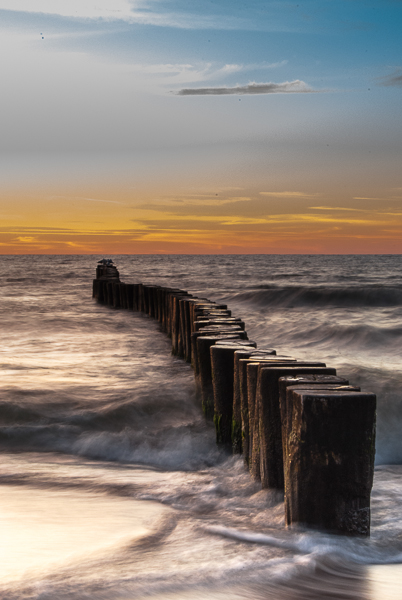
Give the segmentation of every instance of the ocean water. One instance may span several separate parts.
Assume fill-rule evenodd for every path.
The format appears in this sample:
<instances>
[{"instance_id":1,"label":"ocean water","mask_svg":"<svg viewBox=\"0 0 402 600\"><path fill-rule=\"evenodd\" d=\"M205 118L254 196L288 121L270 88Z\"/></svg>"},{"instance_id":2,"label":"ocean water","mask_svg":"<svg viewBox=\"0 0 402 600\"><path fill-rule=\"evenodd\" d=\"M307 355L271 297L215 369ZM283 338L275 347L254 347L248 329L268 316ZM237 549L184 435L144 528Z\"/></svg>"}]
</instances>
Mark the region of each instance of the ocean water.
<instances>
[{"instance_id":1,"label":"ocean water","mask_svg":"<svg viewBox=\"0 0 402 600\"><path fill-rule=\"evenodd\" d=\"M6 600L156 599L160 600L253 599L302 600L345 599L392 600L402 598L402 322L402 262L400 256L113 256L122 280L181 287L196 295L227 303L235 316L243 317L250 338L258 344L301 359L321 360L338 369L338 373L378 397L376 473L372 497L372 535L368 541L284 528L283 498L277 492L261 491L245 470L241 459L216 448L213 427L205 422L195 396L192 367L170 354L170 342L154 321L141 314L99 306L92 298L92 282L98 256L4 256L1 261L0 454L0 598Z\"/></svg>"}]
</instances>

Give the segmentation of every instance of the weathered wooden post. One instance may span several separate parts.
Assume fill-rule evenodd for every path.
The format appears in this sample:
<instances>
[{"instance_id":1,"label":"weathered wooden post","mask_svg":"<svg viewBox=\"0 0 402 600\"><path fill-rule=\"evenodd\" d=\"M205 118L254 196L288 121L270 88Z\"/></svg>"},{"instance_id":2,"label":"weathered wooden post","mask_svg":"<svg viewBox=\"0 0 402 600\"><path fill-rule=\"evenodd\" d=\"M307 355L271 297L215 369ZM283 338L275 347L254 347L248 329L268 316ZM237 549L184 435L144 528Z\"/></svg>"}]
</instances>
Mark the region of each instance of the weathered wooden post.
<instances>
[{"instance_id":1,"label":"weathered wooden post","mask_svg":"<svg viewBox=\"0 0 402 600\"><path fill-rule=\"evenodd\" d=\"M212 374L214 403L214 419L216 430L217 442L228 447L233 447L233 439L237 440L239 432L241 431L241 415L235 415L237 421L233 419L234 393L234 358L237 347L232 344L220 344L211 346L210 350Z\"/></svg>"},{"instance_id":2,"label":"weathered wooden post","mask_svg":"<svg viewBox=\"0 0 402 600\"><path fill-rule=\"evenodd\" d=\"M152 285L148 285L147 287L148 305L148 310L147 314L154 319L155 315L154 296L154 293L156 286Z\"/></svg>"},{"instance_id":3,"label":"weathered wooden post","mask_svg":"<svg viewBox=\"0 0 402 600\"><path fill-rule=\"evenodd\" d=\"M240 359L239 366L241 379L245 382L245 391L241 392L246 394L247 400L249 420L249 466L250 472L254 479L261 480L260 465L260 447L259 406L256 400L257 392L258 368L261 363L266 364L284 365L297 363L296 358L284 356L260 356L256 355L246 359Z\"/></svg>"},{"instance_id":4,"label":"weathered wooden post","mask_svg":"<svg viewBox=\"0 0 402 600\"><path fill-rule=\"evenodd\" d=\"M92 297L98 300L99 300L99 280L95 279L93 281Z\"/></svg>"},{"instance_id":5,"label":"weathered wooden post","mask_svg":"<svg viewBox=\"0 0 402 600\"><path fill-rule=\"evenodd\" d=\"M195 302L190 305L190 313L191 331L194 332L195 330L194 324L196 319L195 311L201 309L222 309L226 310L228 305L221 304L217 304L207 299L200 298Z\"/></svg>"},{"instance_id":6,"label":"weathered wooden post","mask_svg":"<svg viewBox=\"0 0 402 600\"><path fill-rule=\"evenodd\" d=\"M98 301L99 302L103 302L103 291L101 287L101 283L98 279L94 279L93 282L93 290L92 297Z\"/></svg>"},{"instance_id":7,"label":"weathered wooden post","mask_svg":"<svg viewBox=\"0 0 402 600\"><path fill-rule=\"evenodd\" d=\"M156 300L157 304L157 317L156 317L160 325L161 323L162 325L162 319L163 319L162 315L163 307L163 295L164 287L160 286L158 286L156 290L156 294L157 298Z\"/></svg>"},{"instance_id":8,"label":"weathered wooden post","mask_svg":"<svg viewBox=\"0 0 402 600\"><path fill-rule=\"evenodd\" d=\"M197 342L198 338L207 336L208 337L216 337L224 339L226 338L230 338L247 341L247 336L246 332L238 329L228 328L223 327L221 328L212 330L208 328L202 329L196 332L191 333L191 363L194 368L197 372L199 360L198 355L198 347ZM210 360L209 352L208 350L209 362Z\"/></svg>"},{"instance_id":9,"label":"weathered wooden post","mask_svg":"<svg viewBox=\"0 0 402 600\"><path fill-rule=\"evenodd\" d=\"M193 365L194 364L193 355L192 357L193 347L192 337L193 329L193 320L195 313L200 305L205 304L206 300L198 297L195 297L188 300L185 304L185 312L184 316L185 320L186 338L187 353L186 360Z\"/></svg>"},{"instance_id":10,"label":"weathered wooden post","mask_svg":"<svg viewBox=\"0 0 402 600\"><path fill-rule=\"evenodd\" d=\"M288 451L286 471L286 523L290 526L298 524L339 534L368 536L370 532L370 495L372 487L374 470L376 399L374 393L306 390L287 390L292 397L293 406L291 432L288 441Z\"/></svg>"},{"instance_id":11,"label":"weathered wooden post","mask_svg":"<svg viewBox=\"0 0 402 600\"><path fill-rule=\"evenodd\" d=\"M93 281L93 297L99 302L103 302L110 305L113 305L113 287L109 288L107 284L120 283L119 272L111 259L103 259L98 262L96 269L96 277ZM111 294L109 297L109 290Z\"/></svg>"},{"instance_id":12,"label":"weathered wooden post","mask_svg":"<svg viewBox=\"0 0 402 600\"><path fill-rule=\"evenodd\" d=\"M172 290L171 288L164 288L163 291L162 317L162 319L161 326L163 331L168 335L169 335L169 328L168 307L168 303L170 295L170 294Z\"/></svg>"},{"instance_id":13,"label":"weathered wooden post","mask_svg":"<svg viewBox=\"0 0 402 600\"><path fill-rule=\"evenodd\" d=\"M149 286L146 284L142 284L143 298L143 312L147 315L149 315Z\"/></svg>"},{"instance_id":14,"label":"weathered wooden post","mask_svg":"<svg viewBox=\"0 0 402 600\"><path fill-rule=\"evenodd\" d=\"M166 301L166 319L165 324L168 337L172 339L172 344L175 340L174 339L175 337L177 342L179 322L178 315L178 304L177 307L177 311L175 307L177 296L183 296L187 293L180 289L170 288L167 294Z\"/></svg>"},{"instance_id":15,"label":"weathered wooden post","mask_svg":"<svg viewBox=\"0 0 402 600\"><path fill-rule=\"evenodd\" d=\"M209 320L213 321L217 320L219 323L223 318L223 321L237 320L229 313L232 312L225 309L216 309L209 307L203 307L199 309L197 305L194 309L194 320L192 324L193 331L197 330L196 324L200 322L204 322ZM237 319L238 322L242 319Z\"/></svg>"},{"instance_id":16,"label":"weathered wooden post","mask_svg":"<svg viewBox=\"0 0 402 600\"><path fill-rule=\"evenodd\" d=\"M123 309L127 309L128 308L127 293L127 287L125 283L121 283L120 286L120 300L121 306Z\"/></svg>"},{"instance_id":17,"label":"weathered wooden post","mask_svg":"<svg viewBox=\"0 0 402 600\"><path fill-rule=\"evenodd\" d=\"M245 344L248 344L250 348L256 348L256 343L229 341L220 341L210 348L211 367L213 386L214 412L214 419L218 443L230 447L236 452L241 452L241 404L234 401L235 395L237 398L237 391L234 385L235 378L234 367L236 353L245 351ZM261 351L261 355L275 354L273 349L268 351Z\"/></svg>"},{"instance_id":18,"label":"weathered wooden post","mask_svg":"<svg viewBox=\"0 0 402 600\"><path fill-rule=\"evenodd\" d=\"M110 281L107 281L107 303L109 306L113 306L114 299L113 292L113 288L114 284Z\"/></svg>"},{"instance_id":19,"label":"weathered wooden post","mask_svg":"<svg viewBox=\"0 0 402 600\"><path fill-rule=\"evenodd\" d=\"M171 311L171 326L172 348L172 353L181 357L184 357L183 345L182 340L181 330L180 309L180 301L189 295L183 292L182 293L172 294L170 303Z\"/></svg>"},{"instance_id":20,"label":"weathered wooden post","mask_svg":"<svg viewBox=\"0 0 402 600\"><path fill-rule=\"evenodd\" d=\"M309 374L336 375L336 369L327 367L323 362L301 361L290 365L259 365L256 400L258 406L260 443L260 467L262 487L267 488L284 489L284 471L283 460L282 429L279 394L279 378L290 374Z\"/></svg>"},{"instance_id":21,"label":"weathered wooden post","mask_svg":"<svg viewBox=\"0 0 402 600\"><path fill-rule=\"evenodd\" d=\"M209 347L222 340L225 344L230 341L236 343L241 341L248 342L248 340L242 340L240 331L232 333L228 332L219 332L215 333L200 331L191 334L192 344L192 365L195 375L199 375L200 364L200 360L207 362L207 357L210 364L210 358ZM208 338L209 341L216 340L208 346L203 347L202 354L203 358L199 359L198 346L197 340L200 338Z\"/></svg>"},{"instance_id":22,"label":"weathered wooden post","mask_svg":"<svg viewBox=\"0 0 402 600\"><path fill-rule=\"evenodd\" d=\"M107 304L107 281L103 280L98 280L99 290L99 296L98 301Z\"/></svg>"},{"instance_id":23,"label":"weathered wooden post","mask_svg":"<svg viewBox=\"0 0 402 600\"><path fill-rule=\"evenodd\" d=\"M185 342L186 353L185 357L186 361L193 365L192 350L193 350L192 345L192 311L195 310L201 300L197 297L193 297L192 299L183 299L184 311Z\"/></svg>"},{"instance_id":24,"label":"weathered wooden post","mask_svg":"<svg viewBox=\"0 0 402 600\"><path fill-rule=\"evenodd\" d=\"M291 434L292 418L292 395L286 391L299 390L297 391L313 390L321 392L326 390L333 391L361 391L360 387L349 385L347 380L341 377L328 375L298 375L279 378L279 389L281 413L282 425L282 439L284 463L285 503L285 514L288 513L288 504L286 498L287 497L286 484L288 480L288 474L286 471L288 464L286 458L289 454L288 449L288 440ZM286 522L290 522L290 514L286 514ZM287 396L289 396L289 406L287 403Z\"/></svg>"},{"instance_id":25,"label":"weathered wooden post","mask_svg":"<svg viewBox=\"0 0 402 600\"><path fill-rule=\"evenodd\" d=\"M217 325L234 325L240 327L244 332L245 328L245 323L240 318L228 317L221 317L219 318L198 318L194 323L194 331L197 331L204 327L208 326Z\"/></svg>"},{"instance_id":26,"label":"weathered wooden post","mask_svg":"<svg viewBox=\"0 0 402 600\"><path fill-rule=\"evenodd\" d=\"M213 380L210 349L224 334L229 339L233 340L240 339L240 335L245 332L224 332L209 333L209 335L196 335L201 332L194 332L191 336L196 336L196 357L198 368L194 370L198 370L203 411L207 419L212 419L214 416L214 399Z\"/></svg>"},{"instance_id":27,"label":"weathered wooden post","mask_svg":"<svg viewBox=\"0 0 402 600\"><path fill-rule=\"evenodd\" d=\"M143 312L145 311L144 296L144 287L142 283L140 283L138 289L138 308L139 312Z\"/></svg>"},{"instance_id":28,"label":"weathered wooden post","mask_svg":"<svg viewBox=\"0 0 402 600\"><path fill-rule=\"evenodd\" d=\"M334 387L349 386L349 381L342 377L335 375L313 374L290 374L292 375L281 376L278 381L279 391L279 399L281 415L282 435L283 456L287 456L287 441L290 434L292 418L292 413L291 396L289 396L289 405L287 399L287 389L291 387L294 389L311 389L318 386L322 389ZM357 387L354 391L360 391Z\"/></svg>"},{"instance_id":29,"label":"weathered wooden post","mask_svg":"<svg viewBox=\"0 0 402 600\"><path fill-rule=\"evenodd\" d=\"M139 310L139 284L133 284L133 310L136 312L140 311Z\"/></svg>"},{"instance_id":30,"label":"weathered wooden post","mask_svg":"<svg viewBox=\"0 0 402 600\"><path fill-rule=\"evenodd\" d=\"M194 299L192 295L186 292L187 293L178 297L179 322L178 339L178 355L182 358L187 361L187 357L189 353L188 346L188 340L191 339L191 332L187 328L186 312L188 311L188 304L190 299Z\"/></svg>"},{"instance_id":31,"label":"weathered wooden post","mask_svg":"<svg viewBox=\"0 0 402 600\"><path fill-rule=\"evenodd\" d=\"M134 284L126 284L127 305L128 310L134 310Z\"/></svg>"},{"instance_id":32,"label":"weathered wooden post","mask_svg":"<svg viewBox=\"0 0 402 600\"><path fill-rule=\"evenodd\" d=\"M248 466L248 455L249 435L248 430L249 426L248 417L248 406L247 402L242 404L240 377L239 360L249 358L256 354L260 356L269 356L276 355L275 349L256 349L256 344L254 348L246 348L236 349L234 355L233 391L233 409L232 432L232 448L234 454L240 453L244 453L245 462Z\"/></svg>"},{"instance_id":33,"label":"weathered wooden post","mask_svg":"<svg viewBox=\"0 0 402 600\"><path fill-rule=\"evenodd\" d=\"M256 351L257 343L252 340L238 338L234 340L229 339L225 341L226 340L218 340L214 345L234 346L237 348L234 350L240 349Z\"/></svg>"},{"instance_id":34,"label":"weathered wooden post","mask_svg":"<svg viewBox=\"0 0 402 600\"><path fill-rule=\"evenodd\" d=\"M113 300L112 304L114 308L121 308L120 293L120 291L121 283L115 282L112 285L112 294Z\"/></svg>"},{"instance_id":35,"label":"weathered wooden post","mask_svg":"<svg viewBox=\"0 0 402 600\"><path fill-rule=\"evenodd\" d=\"M189 299L193 299L193 296L190 294L179 299L179 318L180 322L179 337L179 347L181 351L181 355L184 360L188 361L188 358L191 353L191 349L188 348L189 340L191 344L191 332L189 328L189 319L187 315L189 308Z\"/></svg>"},{"instance_id":36,"label":"weathered wooden post","mask_svg":"<svg viewBox=\"0 0 402 600\"><path fill-rule=\"evenodd\" d=\"M160 287L158 290L158 320L161 326L162 331L165 331L163 322L164 318L164 305L165 301L166 289L165 287Z\"/></svg>"}]
</instances>

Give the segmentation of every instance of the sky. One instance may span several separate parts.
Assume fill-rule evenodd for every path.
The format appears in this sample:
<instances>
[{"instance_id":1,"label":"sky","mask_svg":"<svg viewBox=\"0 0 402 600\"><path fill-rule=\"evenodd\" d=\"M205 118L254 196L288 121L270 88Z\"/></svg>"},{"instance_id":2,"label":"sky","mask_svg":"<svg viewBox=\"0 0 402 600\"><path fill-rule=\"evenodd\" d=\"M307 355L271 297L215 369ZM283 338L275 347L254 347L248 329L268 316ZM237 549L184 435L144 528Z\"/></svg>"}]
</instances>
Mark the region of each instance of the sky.
<instances>
[{"instance_id":1,"label":"sky","mask_svg":"<svg viewBox=\"0 0 402 600\"><path fill-rule=\"evenodd\" d=\"M402 0L0 0L0 254L213 254L220 253L315 254L402 254Z\"/></svg>"}]
</instances>

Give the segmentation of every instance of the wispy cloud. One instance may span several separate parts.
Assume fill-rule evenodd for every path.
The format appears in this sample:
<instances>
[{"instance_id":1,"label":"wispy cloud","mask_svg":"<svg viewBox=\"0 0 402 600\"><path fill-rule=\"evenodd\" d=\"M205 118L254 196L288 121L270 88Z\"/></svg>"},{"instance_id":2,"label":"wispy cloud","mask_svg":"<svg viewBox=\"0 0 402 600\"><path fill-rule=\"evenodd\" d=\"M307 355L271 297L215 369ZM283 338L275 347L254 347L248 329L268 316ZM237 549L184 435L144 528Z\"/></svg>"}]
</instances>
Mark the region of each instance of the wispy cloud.
<instances>
[{"instance_id":1,"label":"wispy cloud","mask_svg":"<svg viewBox=\"0 0 402 600\"><path fill-rule=\"evenodd\" d=\"M83 197L77 197L76 199L90 202L105 203L112 204L116 204L121 205L122 203L118 201L107 200L103 199L98 199Z\"/></svg>"},{"instance_id":2,"label":"wispy cloud","mask_svg":"<svg viewBox=\"0 0 402 600\"><path fill-rule=\"evenodd\" d=\"M287 64L287 59L279 62L271 63L262 62L262 63L245 64L229 63L221 65L214 62L200 63L196 64L182 63L137 64L132 64L126 69L130 72L148 78L158 78L159 82L170 86L174 84L182 85L205 81L211 81L222 80L237 73L243 73L253 71L274 69L279 68Z\"/></svg>"},{"instance_id":3,"label":"wispy cloud","mask_svg":"<svg viewBox=\"0 0 402 600\"><path fill-rule=\"evenodd\" d=\"M37 239L30 235L41 236L58 236L83 235L88 236L111 235L122 235L131 234L139 228L146 228L146 225L139 221L134 221L136 228L114 229L103 229L83 228L81 229L49 227L0 227L0 233L20 236L26 239Z\"/></svg>"},{"instance_id":4,"label":"wispy cloud","mask_svg":"<svg viewBox=\"0 0 402 600\"><path fill-rule=\"evenodd\" d=\"M374 197L353 197L353 200L381 200L384 198Z\"/></svg>"},{"instance_id":5,"label":"wispy cloud","mask_svg":"<svg viewBox=\"0 0 402 600\"><path fill-rule=\"evenodd\" d=\"M249 197L233 197L219 198L217 193L214 196L210 195L199 195L180 197L156 199L153 203L144 204L139 206L136 206L135 209L158 211L164 212L168 209L191 207L217 207L225 205L235 204L241 202L249 202L253 199Z\"/></svg>"},{"instance_id":6,"label":"wispy cloud","mask_svg":"<svg viewBox=\"0 0 402 600\"><path fill-rule=\"evenodd\" d=\"M101 19L116 20L121 19L126 20L130 18L133 9L139 9L147 7L148 3L142 1L114 0L111 3L110 0L35 0L35 3L30 0L0 0L0 9L21 12L51 14L66 17L93 19Z\"/></svg>"},{"instance_id":7,"label":"wispy cloud","mask_svg":"<svg viewBox=\"0 0 402 600\"><path fill-rule=\"evenodd\" d=\"M70 197L53 195L49 198L52 200L58 200L60 199L65 200L82 201L91 202L102 203L113 204L122 205L122 203L118 201L109 200L84 197Z\"/></svg>"},{"instance_id":8,"label":"wispy cloud","mask_svg":"<svg viewBox=\"0 0 402 600\"><path fill-rule=\"evenodd\" d=\"M311 206L313 207L308 207L309 209L314 210L319 210L340 211L344 211L363 212L372 212L372 210L370 209L363 209L347 207L341 207L321 206Z\"/></svg>"},{"instance_id":9,"label":"wispy cloud","mask_svg":"<svg viewBox=\"0 0 402 600\"><path fill-rule=\"evenodd\" d=\"M379 83L381 86L390 87L402 87L402 69L397 69L395 72L379 79Z\"/></svg>"},{"instance_id":10,"label":"wispy cloud","mask_svg":"<svg viewBox=\"0 0 402 600\"><path fill-rule=\"evenodd\" d=\"M31 243L37 240L35 239L37 238L25 236L20 236L16 238L16 242L17 241L21 243Z\"/></svg>"},{"instance_id":11,"label":"wispy cloud","mask_svg":"<svg viewBox=\"0 0 402 600\"><path fill-rule=\"evenodd\" d=\"M238 15L232 14L220 14L211 5L211 12L205 11L193 11L190 2L185 10L173 10L171 4L157 0L20 0L0 0L0 10L49 15L54 15L71 19L101 20L110 22L123 21L130 24L136 24L178 28L183 29L203 29L236 30L241 29L256 30L260 29L259 24L249 15L245 16L241 11ZM268 25L264 22L264 30L275 31L290 31L289 27L272 23Z\"/></svg>"},{"instance_id":12,"label":"wispy cloud","mask_svg":"<svg viewBox=\"0 0 402 600\"><path fill-rule=\"evenodd\" d=\"M307 85L304 81L299 80L295 80L290 82L274 83L275 82L259 83L250 83L244 86L226 87L191 88L185 88L173 93L180 96L201 95L239 95L270 94L304 93L316 93L318 92Z\"/></svg>"},{"instance_id":13,"label":"wispy cloud","mask_svg":"<svg viewBox=\"0 0 402 600\"><path fill-rule=\"evenodd\" d=\"M319 194L310 194L298 191L290 191L272 192L262 191L264 192L260 192L260 195L272 197L287 198L313 198L317 196Z\"/></svg>"}]
</instances>

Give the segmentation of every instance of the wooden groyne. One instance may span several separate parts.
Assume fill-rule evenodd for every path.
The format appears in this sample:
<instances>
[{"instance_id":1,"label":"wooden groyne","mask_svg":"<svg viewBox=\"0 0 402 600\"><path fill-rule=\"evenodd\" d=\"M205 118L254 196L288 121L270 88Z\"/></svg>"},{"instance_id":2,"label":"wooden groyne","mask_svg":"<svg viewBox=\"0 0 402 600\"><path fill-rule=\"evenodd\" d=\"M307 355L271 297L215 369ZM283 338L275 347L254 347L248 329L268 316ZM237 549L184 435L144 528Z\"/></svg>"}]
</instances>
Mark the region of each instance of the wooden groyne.
<instances>
[{"instance_id":1,"label":"wooden groyne","mask_svg":"<svg viewBox=\"0 0 402 600\"><path fill-rule=\"evenodd\" d=\"M228 306L203 298L198 298L181 289L154 285L121 283L117 269L109 259L98 264L93 285L93 298L108 306L141 312L157 320L172 342L172 353L190 363L194 369L196 393L206 419L213 420L218 444L244 456L245 465L254 479L261 482L262 489L284 490L285 521L288 526L304 526L339 534L368 536L370 532L370 496L373 482L375 442L376 395L362 391L337 374L336 370L319 361L302 361L292 356L280 355L273 348L257 349L257 343L248 339L244 320L233 316Z\"/></svg>"}]
</instances>

